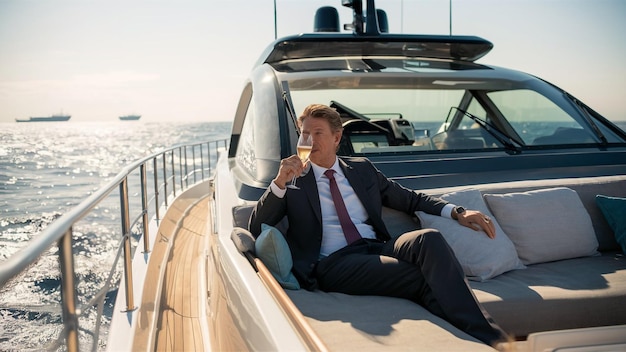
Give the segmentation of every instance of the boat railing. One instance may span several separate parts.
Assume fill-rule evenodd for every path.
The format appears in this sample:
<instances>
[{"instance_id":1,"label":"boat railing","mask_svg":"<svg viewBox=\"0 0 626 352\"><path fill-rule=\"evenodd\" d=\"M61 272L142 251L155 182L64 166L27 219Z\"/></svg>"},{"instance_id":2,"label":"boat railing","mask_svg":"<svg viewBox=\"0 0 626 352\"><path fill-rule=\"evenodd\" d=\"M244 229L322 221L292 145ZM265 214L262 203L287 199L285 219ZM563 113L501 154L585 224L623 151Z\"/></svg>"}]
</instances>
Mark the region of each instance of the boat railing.
<instances>
[{"instance_id":1,"label":"boat railing","mask_svg":"<svg viewBox=\"0 0 626 352\"><path fill-rule=\"evenodd\" d=\"M60 274L60 303L63 327L56 341L45 347L50 350L57 349L64 344L67 351L87 350L87 348L79 348L79 334L91 336L92 343L91 350L97 350L99 346L99 337L105 300L108 293L123 282L126 290L126 310L131 311L135 309L133 290L132 253L140 244L132 239L143 237L143 252L147 254L150 250L149 218L153 217L158 223L160 219L160 208L167 209L169 197L174 197L179 193L193 185L211 178L217 163L219 149L227 147L228 138L198 143L179 145L157 152L136 161L127 166L105 185L100 188L83 201L46 227L43 231L28 242L26 246L0 263L0 289L12 280L16 280L52 248L56 245ZM119 227L120 241L106 280L96 294L90 299L84 297L81 304L77 293L76 260L76 252L75 226L111 198L115 196L115 191L119 192L120 217L111 222ZM79 318L95 309L97 314L92 333L79 324ZM118 261L122 258L123 274L117 274ZM129 186L138 190L129 193ZM122 275L119 284L117 278Z\"/></svg>"}]
</instances>

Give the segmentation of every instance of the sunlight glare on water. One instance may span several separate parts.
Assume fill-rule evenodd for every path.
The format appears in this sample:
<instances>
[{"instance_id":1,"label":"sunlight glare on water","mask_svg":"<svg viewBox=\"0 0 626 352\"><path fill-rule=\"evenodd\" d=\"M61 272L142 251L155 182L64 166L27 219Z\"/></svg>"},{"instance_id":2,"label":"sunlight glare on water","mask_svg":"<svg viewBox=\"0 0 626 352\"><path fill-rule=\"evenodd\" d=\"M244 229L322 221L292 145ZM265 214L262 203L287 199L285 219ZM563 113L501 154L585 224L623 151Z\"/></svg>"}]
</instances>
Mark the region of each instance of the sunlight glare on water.
<instances>
[{"instance_id":1,"label":"sunlight glare on water","mask_svg":"<svg viewBox=\"0 0 626 352\"><path fill-rule=\"evenodd\" d=\"M8 124L0 124L0 261L4 260L20 249L56 219L102 187L133 161L177 144L200 142L228 138L231 123L153 123L117 122L75 122ZM0 289L0 350L11 350L19 346L19 350L40 350L55 340L62 328L60 307L60 276L58 268L57 248L53 246L39 262ZM73 246L77 284L76 289L82 304L99 291L106 280L121 238L119 226L119 195L112 195L74 227ZM117 289L112 289L107 293L102 319L106 325L110 318ZM80 319L80 326L93 326L97 317L96 311L90 312ZM103 341L97 341L98 345L103 348ZM85 345L90 347L91 340Z\"/></svg>"}]
</instances>

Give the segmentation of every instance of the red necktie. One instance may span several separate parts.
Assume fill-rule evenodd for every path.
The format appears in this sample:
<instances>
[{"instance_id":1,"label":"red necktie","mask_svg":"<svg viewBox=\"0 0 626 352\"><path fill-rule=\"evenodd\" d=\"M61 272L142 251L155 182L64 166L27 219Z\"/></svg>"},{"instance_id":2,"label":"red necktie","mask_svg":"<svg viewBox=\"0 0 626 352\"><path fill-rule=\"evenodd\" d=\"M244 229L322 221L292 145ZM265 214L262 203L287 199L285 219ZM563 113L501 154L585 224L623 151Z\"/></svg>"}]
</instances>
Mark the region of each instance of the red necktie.
<instances>
[{"instance_id":1,"label":"red necktie","mask_svg":"<svg viewBox=\"0 0 626 352\"><path fill-rule=\"evenodd\" d=\"M348 244L350 244L357 240L362 238L353 222L352 221L348 213L335 179L334 176L335 171L331 169L327 169L324 173L330 181L330 189L332 198L337 212L341 227L343 231L345 237Z\"/></svg>"}]
</instances>

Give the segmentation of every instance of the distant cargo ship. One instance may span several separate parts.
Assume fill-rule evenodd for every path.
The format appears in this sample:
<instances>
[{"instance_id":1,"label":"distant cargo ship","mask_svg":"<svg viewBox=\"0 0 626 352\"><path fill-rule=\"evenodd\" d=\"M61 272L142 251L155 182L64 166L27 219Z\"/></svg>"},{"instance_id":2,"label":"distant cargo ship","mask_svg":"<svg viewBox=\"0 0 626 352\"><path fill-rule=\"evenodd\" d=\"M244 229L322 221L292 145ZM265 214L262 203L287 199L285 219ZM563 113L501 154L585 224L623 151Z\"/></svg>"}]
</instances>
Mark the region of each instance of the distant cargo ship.
<instances>
[{"instance_id":1,"label":"distant cargo ship","mask_svg":"<svg viewBox=\"0 0 626 352\"><path fill-rule=\"evenodd\" d=\"M123 121L135 120L139 120L141 117L141 115L126 115L124 116L120 116L119 119Z\"/></svg>"},{"instance_id":2,"label":"distant cargo ship","mask_svg":"<svg viewBox=\"0 0 626 352\"><path fill-rule=\"evenodd\" d=\"M27 119L19 119L15 118L16 122L41 122L62 121L68 121L71 117L71 115L55 114L57 115L53 115L45 117L30 117Z\"/></svg>"}]
</instances>

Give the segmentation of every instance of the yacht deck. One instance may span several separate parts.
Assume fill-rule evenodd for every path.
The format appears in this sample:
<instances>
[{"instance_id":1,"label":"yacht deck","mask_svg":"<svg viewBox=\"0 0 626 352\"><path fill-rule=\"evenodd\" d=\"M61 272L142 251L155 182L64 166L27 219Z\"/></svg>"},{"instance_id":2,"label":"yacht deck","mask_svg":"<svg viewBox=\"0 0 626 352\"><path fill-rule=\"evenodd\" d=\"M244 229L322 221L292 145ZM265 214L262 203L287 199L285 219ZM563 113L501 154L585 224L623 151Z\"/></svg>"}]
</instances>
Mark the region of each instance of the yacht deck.
<instances>
[{"instance_id":1,"label":"yacht deck","mask_svg":"<svg viewBox=\"0 0 626 352\"><path fill-rule=\"evenodd\" d=\"M197 203L190 205L185 216L181 220L178 228L174 236L174 243L170 251L167 267L165 271L160 307L160 315L158 320L155 349L161 351L205 351L211 346L205 346L202 325L206 326L207 319L205 306L206 302L206 286L202 283L207 281L204 273L206 233L208 218L208 199L204 198Z\"/></svg>"},{"instance_id":2,"label":"yacht deck","mask_svg":"<svg viewBox=\"0 0 626 352\"><path fill-rule=\"evenodd\" d=\"M205 351L210 350L207 307L207 275L206 264L209 238L208 230L211 221L209 215L209 194L206 187L210 187L207 183L203 183L187 191L170 205L160 222L147 273L139 315L138 324L132 350L185 351Z\"/></svg>"}]
</instances>

